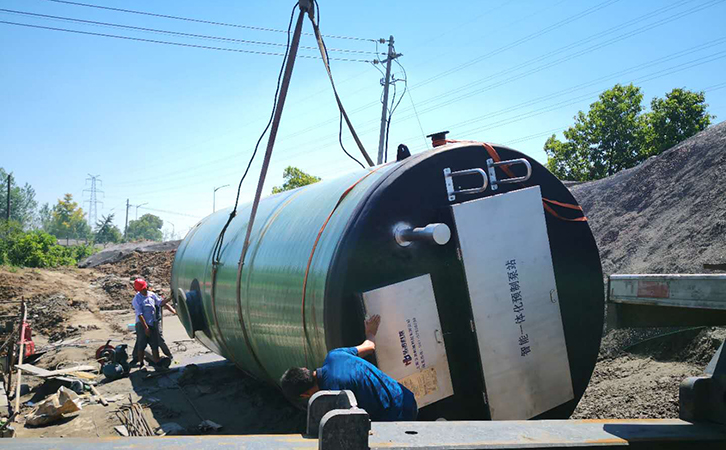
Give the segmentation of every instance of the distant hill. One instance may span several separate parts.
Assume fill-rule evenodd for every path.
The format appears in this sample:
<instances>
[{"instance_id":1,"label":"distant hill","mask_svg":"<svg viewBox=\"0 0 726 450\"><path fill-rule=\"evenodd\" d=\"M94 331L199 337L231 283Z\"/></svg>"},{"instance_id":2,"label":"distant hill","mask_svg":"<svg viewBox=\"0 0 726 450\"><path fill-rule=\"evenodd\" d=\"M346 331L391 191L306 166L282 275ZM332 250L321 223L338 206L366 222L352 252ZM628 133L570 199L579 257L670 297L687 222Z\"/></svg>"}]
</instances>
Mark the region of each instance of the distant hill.
<instances>
[{"instance_id":1,"label":"distant hill","mask_svg":"<svg viewBox=\"0 0 726 450\"><path fill-rule=\"evenodd\" d=\"M681 143L660 155L650 158L638 166L598 181L571 185L570 189L584 209L599 247L604 273L703 273L703 263L726 263L726 122L722 122Z\"/></svg>"}]
</instances>

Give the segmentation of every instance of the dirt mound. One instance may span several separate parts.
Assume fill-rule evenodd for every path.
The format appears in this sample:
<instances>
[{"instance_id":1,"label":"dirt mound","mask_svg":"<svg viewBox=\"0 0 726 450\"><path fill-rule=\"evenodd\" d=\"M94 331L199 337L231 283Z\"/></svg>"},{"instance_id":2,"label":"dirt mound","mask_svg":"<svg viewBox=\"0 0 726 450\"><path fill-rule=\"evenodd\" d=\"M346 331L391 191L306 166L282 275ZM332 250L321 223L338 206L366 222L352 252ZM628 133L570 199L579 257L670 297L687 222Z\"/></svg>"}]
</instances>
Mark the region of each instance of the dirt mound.
<instances>
[{"instance_id":1,"label":"dirt mound","mask_svg":"<svg viewBox=\"0 0 726 450\"><path fill-rule=\"evenodd\" d=\"M638 166L598 181L571 186L572 192L584 209L599 247L604 273L703 273L703 263L724 262L726 251L726 122L722 122L681 143L660 155L649 159Z\"/></svg>"},{"instance_id":2,"label":"dirt mound","mask_svg":"<svg viewBox=\"0 0 726 450\"><path fill-rule=\"evenodd\" d=\"M48 297L42 296L37 296L33 297L28 300L28 316L34 331L47 335L50 341L57 341L74 335L85 329L77 325L66 325L64 322L70 318L74 311L88 310L87 304L77 299L71 299L64 295L59 293Z\"/></svg>"},{"instance_id":3,"label":"dirt mound","mask_svg":"<svg viewBox=\"0 0 726 450\"><path fill-rule=\"evenodd\" d=\"M80 262L78 268L92 268L104 264L112 264L120 261L135 253L156 252L167 252L176 250L181 240L160 242L149 241L129 243L112 245L93 255Z\"/></svg>"},{"instance_id":4,"label":"dirt mound","mask_svg":"<svg viewBox=\"0 0 726 450\"><path fill-rule=\"evenodd\" d=\"M100 286L108 295L108 299L98 305L101 310L108 310L131 309L131 301L134 295L133 282L136 278L144 278L149 283L150 289L165 296L170 295L170 288L171 268L176 250L160 252L133 252L128 254L122 259L113 263L100 265L95 268L97 272L106 274L95 279L94 283Z\"/></svg>"}]
</instances>

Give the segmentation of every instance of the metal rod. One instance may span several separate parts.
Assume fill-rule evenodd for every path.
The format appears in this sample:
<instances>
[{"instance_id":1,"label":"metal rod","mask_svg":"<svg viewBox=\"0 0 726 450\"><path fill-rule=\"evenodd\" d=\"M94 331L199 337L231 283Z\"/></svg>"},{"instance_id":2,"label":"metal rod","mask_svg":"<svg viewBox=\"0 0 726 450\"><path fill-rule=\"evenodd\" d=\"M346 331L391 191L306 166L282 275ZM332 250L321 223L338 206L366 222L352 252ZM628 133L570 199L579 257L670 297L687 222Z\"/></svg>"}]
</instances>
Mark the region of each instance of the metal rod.
<instances>
[{"instance_id":1,"label":"metal rod","mask_svg":"<svg viewBox=\"0 0 726 450\"><path fill-rule=\"evenodd\" d=\"M416 241L428 241L440 245L444 245L449 242L451 235L450 227L443 223L434 223L423 227L411 228L405 225L397 226L394 233L397 242L402 246L407 246Z\"/></svg>"},{"instance_id":2,"label":"metal rod","mask_svg":"<svg viewBox=\"0 0 726 450\"><path fill-rule=\"evenodd\" d=\"M18 365L22 365L24 353L25 335L27 315L27 307L25 302L22 302L21 306L22 310L22 320L20 330L20 340L18 361ZM17 370L16 395L14 413L16 418L20 407L21 376L21 370L19 367Z\"/></svg>"}]
</instances>

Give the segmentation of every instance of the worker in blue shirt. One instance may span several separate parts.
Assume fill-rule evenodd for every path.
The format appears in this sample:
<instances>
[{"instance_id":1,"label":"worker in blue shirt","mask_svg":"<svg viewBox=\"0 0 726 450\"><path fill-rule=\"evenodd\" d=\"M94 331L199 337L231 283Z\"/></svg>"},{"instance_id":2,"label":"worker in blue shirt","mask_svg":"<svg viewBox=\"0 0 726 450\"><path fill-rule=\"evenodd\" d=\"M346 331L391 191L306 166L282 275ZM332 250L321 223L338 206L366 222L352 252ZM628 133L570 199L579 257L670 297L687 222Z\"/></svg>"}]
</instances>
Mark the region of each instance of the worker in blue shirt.
<instances>
[{"instance_id":1,"label":"worker in blue shirt","mask_svg":"<svg viewBox=\"0 0 726 450\"><path fill-rule=\"evenodd\" d=\"M355 347L333 349L329 352L322 366L315 371L302 367L289 368L282 376L280 382L282 390L288 398L306 400L319 390L349 390L353 392L360 408L366 410L372 421L410 421L416 419L418 410L415 398L412 392L372 364L362 358L375 352L375 338L381 319L377 314L365 322L366 339L363 343Z\"/></svg>"}]
</instances>

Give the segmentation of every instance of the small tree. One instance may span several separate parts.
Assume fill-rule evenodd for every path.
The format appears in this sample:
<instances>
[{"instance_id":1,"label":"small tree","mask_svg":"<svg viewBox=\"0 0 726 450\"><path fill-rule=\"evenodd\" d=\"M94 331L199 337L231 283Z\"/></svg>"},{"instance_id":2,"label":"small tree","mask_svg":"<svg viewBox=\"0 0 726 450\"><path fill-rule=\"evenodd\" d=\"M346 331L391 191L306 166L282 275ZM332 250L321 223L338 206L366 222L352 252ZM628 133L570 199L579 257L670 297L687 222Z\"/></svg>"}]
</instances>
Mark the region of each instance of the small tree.
<instances>
[{"instance_id":1,"label":"small tree","mask_svg":"<svg viewBox=\"0 0 726 450\"><path fill-rule=\"evenodd\" d=\"M150 214L144 214L141 218L129 222L127 233L127 239L131 241L136 240L145 240L162 241L163 235L161 229L163 226L163 220L157 216Z\"/></svg>"},{"instance_id":2,"label":"small tree","mask_svg":"<svg viewBox=\"0 0 726 450\"><path fill-rule=\"evenodd\" d=\"M67 243L69 239L88 239L91 235L91 231L90 227L85 220L83 211L73 199L72 194L65 194L64 198L55 205L51 213L50 233L54 235L58 238L65 238Z\"/></svg>"},{"instance_id":3,"label":"small tree","mask_svg":"<svg viewBox=\"0 0 726 450\"><path fill-rule=\"evenodd\" d=\"M113 224L114 215L113 213L106 216L102 216L101 220L98 221L96 225L95 237L95 241L102 244L113 243L119 243L122 239L122 234L117 226Z\"/></svg>"},{"instance_id":4,"label":"small tree","mask_svg":"<svg viewBox=\"0 0 726 450\"><path fill-rule=\"evenodd\" d=\"M283 177L285 181L283 185L278 187L278 186L273 187L272 194L276 194L282 192L298 188L307 185L319 182L322 178L308 174L296 167L288 166L283 173Z\"/></svg>"},{"instance_id":5,"label":"small tree","mask_svg":"<svg viewBox=\"0 0 726 450\"><path fill-rule=\"evenodd\" d=\"M51 226L52 220L52 210L48 203L44 203L39 210L37 219L36 228L37 228L46 232L49 232Z\"/></svg>"},{"instance_id":6,"label":"small tree","mask_svg":"<svg viewBox=\"0 0 726 450\"><path fill-rule=\"evenodd\" d=\"M32 227L37 202L35 199L35 190L27 183L20 188L15 177L8 173L0 166L0 220L5 220L7 216L7 207L8 181L10 178L10 194L11 210L10 219L19 223L25 229Z\"/></svg>"}]
</instances>

